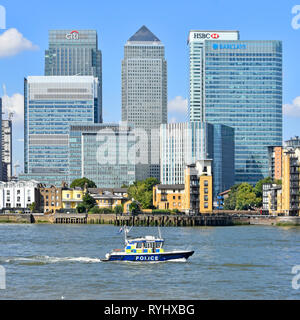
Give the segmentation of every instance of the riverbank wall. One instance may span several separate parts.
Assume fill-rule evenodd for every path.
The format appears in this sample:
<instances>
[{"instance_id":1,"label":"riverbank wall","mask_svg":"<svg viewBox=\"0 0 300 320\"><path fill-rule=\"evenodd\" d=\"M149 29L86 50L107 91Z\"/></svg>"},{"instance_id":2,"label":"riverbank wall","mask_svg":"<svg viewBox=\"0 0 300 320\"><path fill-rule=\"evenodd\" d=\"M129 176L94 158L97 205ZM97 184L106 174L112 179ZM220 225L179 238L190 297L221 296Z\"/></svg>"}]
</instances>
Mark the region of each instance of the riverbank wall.
<instances>
[{"instance_id":1,"label":"riverbank wall","mask_svg":"<svg viewBox=\"0 0 300 320\"><path fill-rule=\"evenodd\" d=\"M110 224L118 226L128 225L129 226L181 226L222 226L247 225L291 226L300 226L300 217L282 216L265 216L254 214L248 212L238 213L227 214L210 214L194 216L180 215L163 215L159 214L155 215L150 214L128 215L104 214L50 214L46 215L42 214L0 214L0 223L35 223L40 224L44 223L49 224Z\"/></svg>"}]
</instances>

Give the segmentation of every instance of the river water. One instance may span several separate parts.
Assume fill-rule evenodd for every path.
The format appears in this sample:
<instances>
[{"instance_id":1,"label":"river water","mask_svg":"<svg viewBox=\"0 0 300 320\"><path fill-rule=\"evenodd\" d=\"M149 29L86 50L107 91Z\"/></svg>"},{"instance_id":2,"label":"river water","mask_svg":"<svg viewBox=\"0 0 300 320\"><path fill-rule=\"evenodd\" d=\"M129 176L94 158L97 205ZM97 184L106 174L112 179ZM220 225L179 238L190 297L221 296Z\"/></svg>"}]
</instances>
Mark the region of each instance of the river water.
<instances>
[{"instance_id":1,"label":"river water","mask_svg":"<svg viewBox=\"0 0 300 320\"><path fill-rule=\"evenodd\" d=\"M122 248L124 243L123 235L118 234L119 227L107 225L46 225L30 224L26 225L0 224L0 265L4 267L6 272L6 289L0 291L0 299L208 299L300 299L300 290L293 289L292 280L295 275L291 273L293 266L300 265L300 227L279 227L257 226L161 228L162 235L165 239L165 249L195 249L194 255L186 262L135 263L131 262L101 262L100 259L111 249ZM134 227L129 236L157 235L157 228L147 227Z\"/></svg>"}]
</instances>

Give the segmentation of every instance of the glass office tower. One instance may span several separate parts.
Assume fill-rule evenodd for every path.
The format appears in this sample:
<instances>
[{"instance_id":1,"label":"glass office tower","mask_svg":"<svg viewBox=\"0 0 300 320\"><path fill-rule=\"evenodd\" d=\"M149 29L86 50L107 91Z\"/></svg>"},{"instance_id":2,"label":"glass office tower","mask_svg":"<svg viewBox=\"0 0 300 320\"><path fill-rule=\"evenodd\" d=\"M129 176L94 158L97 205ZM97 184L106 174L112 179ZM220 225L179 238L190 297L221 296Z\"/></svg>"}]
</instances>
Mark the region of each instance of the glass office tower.
<instances>
[{"instance_id":1,"label":"glass office tower","mask_svg":"<svg viewBox=\"0 0 300 320\"><path fill-rule=\"evenodd\" d=\"M49 49L45 51L45 76L70 76L74 75L87 76L93 76L98 78L99 92L99 110L98 117L95 122L102 122L102 54L100 50L98 50L98 39L96 30L49 30Z\"/></svg>"},{"instance_id":2,"label":"glass office tower","mask_svg":"<svg viewBox=\"0 0 300 320\"><path fill-rule=\"evenodd\" d=\"M69 173L69 152L68 148L69 138L69 125L76 122L94 123L98 116L99 106L98 91L99 87L98 83L98 79L91 76L53 76L49 77L45 76L33 76L25 79L24 112L24 160L25 174L21 178L27 180L34 179L42 183L60 186L62 181L68 181Z\"/></svg>"},{"instance_id":3,"label":"glass office tower","mask_svg":"<svg viewBox=\"0 0 300 320\"><path fill-rule=\"evenodd\" d=\"M268 175L268 145L282 145L282 41L240 41L238 31L191 31L189 35L190 65L190 94L189 111L190 121L206 121L213 124L223 124L235 129L235 183L246 182L253 184Z\"/></svg>"},{"instance_id":4,"label":"glass office tower","mask_svg":"<svg viewBox=\"0 0 300 320\"><path fill-rule=\"evenodd\" d=\"M184 184L184 171L187 165L195 164L196 160L211 159L213 155L213 127L211 124L200 122L193 122L189 123L178 123L162 124L160 130L160 151L161 159L160 163L161 165L160 180L162 184Z\"/></svg>"},{"instance_id":5,"label":"glass office tower","mask_svg":"<svg viewBox=\"0 0 300 320\"><path fill-rule=\"evenodd\" d=\"M147 28L143 26L126 42L124 49L124 58L122 62L122 121L125 121L134 126L135 129L140 129L145 130L147 137L141 136L141 151L144 155L137 167L137 180L141 180L151 176L159 179L160 174L159 155L159 132L161 124L167 123L167 63L165 59L165 48L161 41Z\"/></svg>"},{"instance_id":6,"label":"glass office tower","mask_svg":"<svg viewBox=\"0 0 300 320\"><path fill-rule=\"evenodd\" d=\"M160 134L161 173L160 180L162 184L184 184L184 171L186 166L193 164L198 160L209 159L213 159L213 193L215 198L221 192L231 187L234 183L234 129L224 125L214 125L204 122L195 121L187 123L174 123L161 125Z\"/></svg>"},{"instance_id":7,"label":"glass office tower","mask_svg":"<svg viewBox=\"0 0 300 320\"><path fill-rule=\"evenodd\" d=\"M121 124L90 124L78 124L70 125L69 154L69 164L70 170L69 183L78 178L85 177L94 181L98 187L113 188L117 188L131 184L135 181L135 140L132 128Z\"/></svg>"}]
</instances>

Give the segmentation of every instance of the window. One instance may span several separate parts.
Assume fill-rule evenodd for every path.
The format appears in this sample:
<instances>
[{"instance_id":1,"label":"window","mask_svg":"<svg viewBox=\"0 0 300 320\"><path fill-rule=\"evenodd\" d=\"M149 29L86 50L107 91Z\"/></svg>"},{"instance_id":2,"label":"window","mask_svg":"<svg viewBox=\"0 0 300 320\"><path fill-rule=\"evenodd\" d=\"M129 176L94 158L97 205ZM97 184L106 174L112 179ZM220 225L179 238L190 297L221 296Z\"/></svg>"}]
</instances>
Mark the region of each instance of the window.
<instances>
[{"instance_id":1,"label":"window","mask_svg":"<svg viewBox=\"0 0 300 320\"><path fill-rule=\"evenodd\" d=\"M204 193L207 194L208 192L208 188L204 188Z\"/></svg>"},{"instance_id":2,"label":"window","mask_svg":"<svg viewBox=\"0 0 300 320\"><path fill-rule=\"evenodd\" d=\"M208 195L205 195L204 197L204 201L208 201Z\"/></svg>"},{"instance_id":3,"label":"window","mask_svg":"<svg viewBox=\"0 0 300 320\"><path fill-rule=\"evenodd\" d=\"M204 204L204 208L208 208L208 203L206 201Z\"/></svg>"},{"instance_id":4,"label":"window","mask_svg":"<svg viewBox=\"0 0 300 320\"><path fill-rule=\"evenodd\" d=\"M208 186L208 180L204 180L204 186Z\"/></svg>"}]
</instances>

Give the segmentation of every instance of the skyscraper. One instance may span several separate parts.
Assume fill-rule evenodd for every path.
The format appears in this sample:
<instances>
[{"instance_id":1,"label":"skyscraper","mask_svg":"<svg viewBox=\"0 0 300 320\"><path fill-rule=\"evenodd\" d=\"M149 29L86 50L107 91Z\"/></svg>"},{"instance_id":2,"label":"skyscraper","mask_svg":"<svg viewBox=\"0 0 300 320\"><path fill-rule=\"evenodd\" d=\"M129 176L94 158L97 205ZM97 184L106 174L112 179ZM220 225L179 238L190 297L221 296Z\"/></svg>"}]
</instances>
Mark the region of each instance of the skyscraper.
<instances>
[{"instance_id":1,"label":"skyscraper","mask_svg":"<svg viewBox=\"0 0 300 320\"><path fill-rule=\"evenodd\" d=\"M144 179L150 176L155 177L159 179L160 175L159 154L159 132L161 124L167 123L167 63L165 59L165 52L164 45L147 27L143 26L126 42L124 49L124 58L122 62L122 121L126 121L137 129L145 130L147 137L141 135L140 140L141 152L143 155L140 162L136 168L137 180Z\"/></svg>"},{"instance_id":2,"label":"skyscraper","mask_svg":"<svg viewBox=\"0 0 300 320\"><path fill-rule=\"evenodd\" d=\"M86 76L93 76L98 78L99 92L99 112L98 117L95 122L102 122L102 54L100 50L98 50L98 39L96 30L49 30L49 49L45 51L45 76L71 76L75 75Z\"/></svg>"},{"instance_id":3,"label":"skyscraper","mask_svg":"<svg viewBox=\"0 0 300 320\"><path fill-rule=\"evenodd\" d=\"M191 31L189 35L190 65L190 90L189 113L190 121L206 121L213 124L223 124L234 128L235 142L235 182L247 182L254 184L259 180L268 175L268 145L282 145L282 41L240 41L238 31Z\"/></svg>"},{"instance_id":4,"label":"skyscraper","mask_svg":"<svg viewBox=\"0 0 300 320\"><path fill-rule=\"evenodd\" d=\"M69 151L68 147L69 139L69 125L73 123L83 122L92 124L98 119L99 105L98 79L91 76L31 76L25 79L24 110L24 159L25 175L21 178L27 180L34 179L44 184L60 186L62 181L68 181L69 173Z\"/></svg>"},{"instance_id":5,"label":"skyscraper","mask_svg":"<svg viewBox=\"0 0 300 320\"><path fill-rule=\"evenodd\" d=\"M160 131L160 147L161 165L160 180L162 184L184 184L184 171L187 165L195 164L196 161L205 159L212 158L213 154L213 127L211 124L200 122L193 122L189 123L176 123L162 124Z\"/></svg>"},{"instance_id":6,"label":"skyscraper","mask_svg":"<svg viewBox=\"0 0 300 320\"><path fill-rule=\"evenodd\" d=\"M3 181L10 181L12 177L12 122L11 118L6 120L2 120L2 152L3 172Z\"/></svg>"},{"instance_id":7,"label":"skyscraper","mask_svg":"<svg viewBox=\"0 0 300 320\"><path fill-rule=\"evenodd\" d=\"M162 184L184 184L184 171L187 165L195 164L197 160L213 159L212 165L213 179L213 193L214 197L234 184L234 129L224 125L213 125L206 122L195 121L187 123L173 123L161 125L160 138L161 174L160 180Z\"/></svg>"},{"instance_id":8,"label":"skyscraper","mask_svg":"<svg viewBox=\"0 0 300 320\"><path fill-rule=\"evenodd\" d=\"M135 158L134 145L135 143L132 128L126 126L121 124L86 124L83 123L79 124L70 125L69 154L69 183L78 178L85 177L94 181L97 186L107 188L119 188L123 185L129 185L135 181Z\"/></svg>"}]
</instances>

